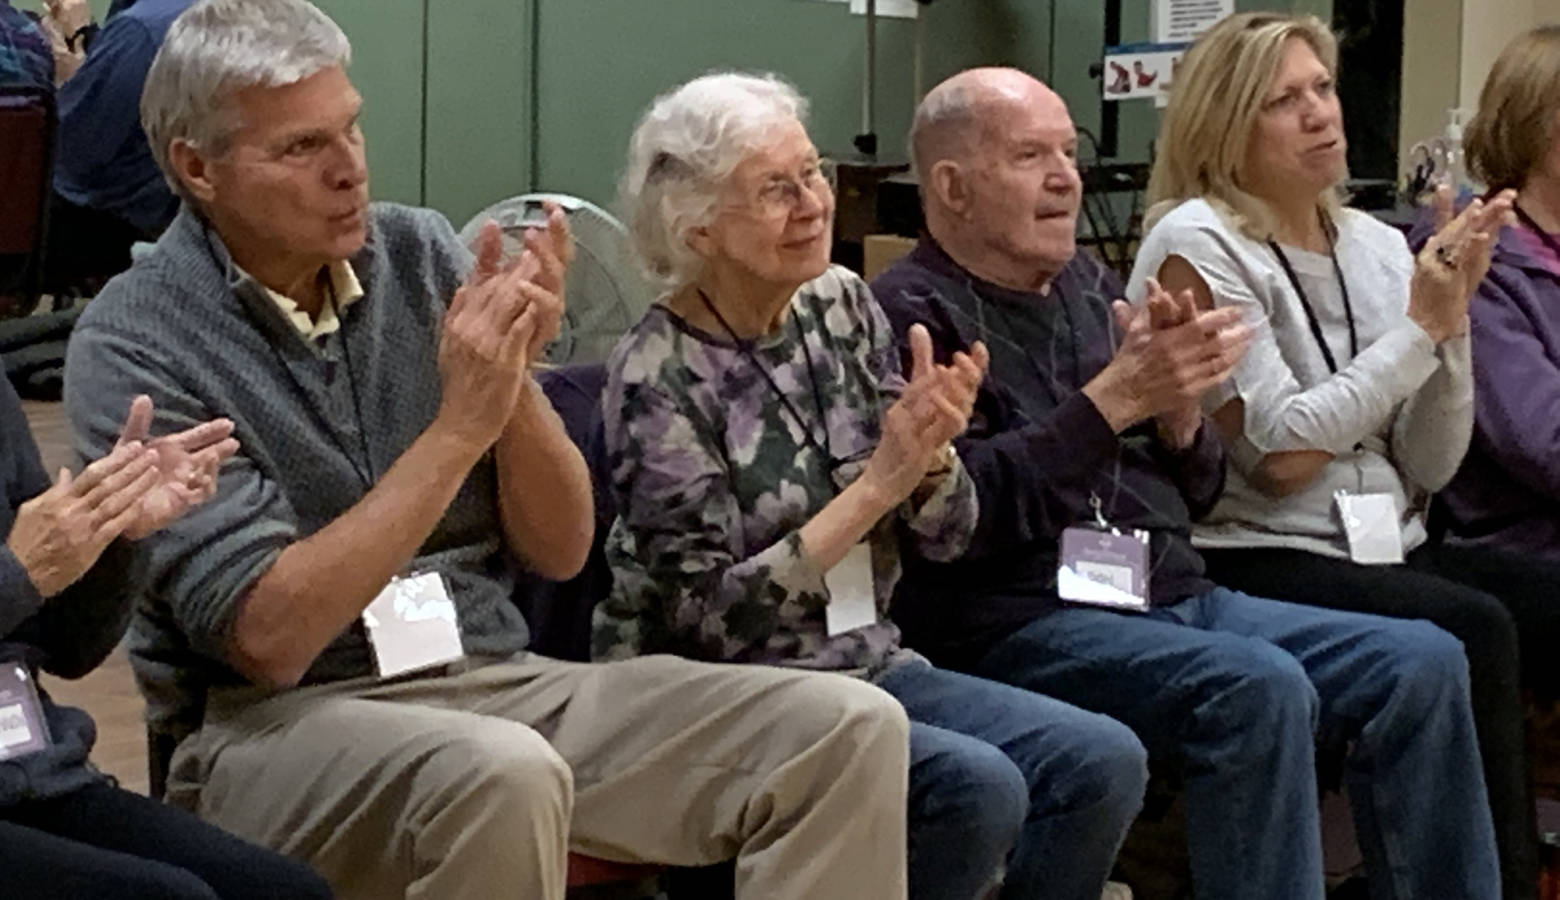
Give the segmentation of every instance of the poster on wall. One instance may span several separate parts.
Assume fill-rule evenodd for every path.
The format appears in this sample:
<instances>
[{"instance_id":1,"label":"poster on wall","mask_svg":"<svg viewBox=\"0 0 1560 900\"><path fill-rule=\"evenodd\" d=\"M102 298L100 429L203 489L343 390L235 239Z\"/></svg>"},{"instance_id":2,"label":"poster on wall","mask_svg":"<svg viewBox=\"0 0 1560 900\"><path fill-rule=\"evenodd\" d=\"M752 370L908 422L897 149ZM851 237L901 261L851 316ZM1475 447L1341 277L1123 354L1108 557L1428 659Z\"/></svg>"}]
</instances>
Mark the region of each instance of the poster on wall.
<instances>
[{"instance_id":1,"label":"poster on wall","mask_svg":"<svg viewBox=\"0 0 1560 900\"><path fill-rule=\"evenodd\" d=\"M1180 61L1189 46L1187 42L1171 43L1144 43L1107 47L1105 51L1102 84L1104 100L1111 101L1142 99L1153 99L1161 106L1167 101L1169 89Z\"/></svg>"},{"instance_id":2,"label":"poster on wall","mask_svg":"<svg viewBox=\"0 0 1560 900\"><path fill-rule=\"evenodd\" d=\"M1176 43L1193 41L1220 20L1234 13L1234 0L1155 0L1154 7L1153 39L1158 43Z\"/></svg>"}]
</instances>

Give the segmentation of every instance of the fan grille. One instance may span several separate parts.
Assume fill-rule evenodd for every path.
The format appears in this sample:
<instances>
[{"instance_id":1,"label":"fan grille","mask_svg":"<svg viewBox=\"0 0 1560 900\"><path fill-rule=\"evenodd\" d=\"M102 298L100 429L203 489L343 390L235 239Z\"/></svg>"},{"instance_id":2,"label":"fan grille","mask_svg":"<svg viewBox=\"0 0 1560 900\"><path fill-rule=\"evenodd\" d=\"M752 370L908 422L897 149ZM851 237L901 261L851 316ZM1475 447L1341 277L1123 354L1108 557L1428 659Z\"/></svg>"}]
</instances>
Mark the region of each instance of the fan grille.
<instances>
[{"instance_id":1,"label":"fan grille","mask_svg":"<svg viewBox=\"0 0 1560 900\"><path fill-rule=\"evenodd\" d=\"M559 337L547 347L546 361L553 364L603 363L621 336L639 320L653 300L653 291L639 268L627 230L612 215L585 200L559 194L526 194L498 202L474 216L461 231L460 240L472 248L487 220L497 221L504 234L504 257L507 261L522 252L525 229L545 225L544 201L556 202L566 213L575 240L576 254L566 282L566 310Z\"/></svg>"}]
</instances>

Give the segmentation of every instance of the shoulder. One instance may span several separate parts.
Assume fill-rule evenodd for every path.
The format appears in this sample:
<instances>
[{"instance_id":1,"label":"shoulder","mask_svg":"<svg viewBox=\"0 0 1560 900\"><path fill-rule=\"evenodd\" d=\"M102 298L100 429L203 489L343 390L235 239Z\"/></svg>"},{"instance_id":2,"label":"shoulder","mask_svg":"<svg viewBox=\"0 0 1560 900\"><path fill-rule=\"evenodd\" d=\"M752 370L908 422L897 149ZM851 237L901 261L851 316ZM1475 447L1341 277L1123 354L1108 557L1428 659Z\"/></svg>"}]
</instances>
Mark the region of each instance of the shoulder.
<instances>
[{"instance_id":1,"label":"shoulder","mask_svg":"<svg viewBox=\"0 0 1560 900\"><path fill-rule=\"evenodd\" d=\"M606 365L608 377L607 396L619 396L630 386L657 387L667 380L667 375L682 364L681 356L683 351L680 331L665 308L657 304L651 306L636 324L630 328L618 342L609 357Z\"/></svg>"},{"instance_id":2,"label":"shoulder","mask_svg":"<svg viewBox=\"0 0 1560 900\"><path fill-rule=\"evenodd\" d=\"M1402 276L1410 275L1413 265L1413 255L1409 248L1408 237L1401 230L1378 220L1367 213L1345 207L1338 216L1338 243L1340 247L1355 250L1357 259L1385 267ZM1340 254L1339 259L1346 264L1348 256Z\"/></svg>"},{"instance_id":3,"label":"shoulder","mask_svg":"<svg viewBox=\"0 0 1560 900\"><path fill-rule=\"evenodd\" d=\"M373 235L390 249L404 248L407 244L434 245L447 248L458 247L459 242L453 227L443 215L435 210L387 202L375 202L370 205L370 218Z\"/></svg>"},{"instance_id":4,"label":"shoulder","mask_svg":"<svg viewBox=\"0 0 1560 900\"><path fill-rule=\"evenodd\" d=\"M1163 248L1166 256L1173 252L1178 255L1230 255L1251 253L1258 246L1258 242L1239 231L1228 217L1207 200L1199 198L1181 203L1160 219L1145 238L1143 247L1150 252Z\"/></svg>"}]
</instances>

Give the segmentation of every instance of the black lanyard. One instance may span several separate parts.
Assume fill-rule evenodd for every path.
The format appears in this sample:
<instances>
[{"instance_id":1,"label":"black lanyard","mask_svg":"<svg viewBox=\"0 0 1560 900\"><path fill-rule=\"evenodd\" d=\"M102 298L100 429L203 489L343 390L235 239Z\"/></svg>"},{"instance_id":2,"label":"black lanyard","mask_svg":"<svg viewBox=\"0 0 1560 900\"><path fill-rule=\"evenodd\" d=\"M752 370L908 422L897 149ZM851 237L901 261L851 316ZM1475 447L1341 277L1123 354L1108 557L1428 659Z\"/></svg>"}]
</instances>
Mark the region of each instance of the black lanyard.
<instances>
[{"instance_id":1,"label":"black lanyard","mask_svg":"<svg viewBox=\"0 0 1560 900\"><path fill-rule=\"evenodd\" d=\"M342 344L344 368L348 380L366 473L352 456L352 451L340 437L330 415L317 407L305 385L301 382L279 347L264 332L266 325L261 321L243 298L236 298L250 320L261 332L261 336L321 429L330 437L364 485L365 492L373 489L376 482L376 476L356 382L352 371L346 333L336 295L334 279L327 271L326 277L330 303L337 319L338 335ZM219 270L223 268L211 238L210 228L202 222L202 232L208 254ZM328 362L328 371L333 372L335 363ZM296 331L288 321L287 328Z\"/></svg>"},{"instance_id":2,"label":"black lanyard","mask_svg":"<svg viewBox=\"0 0 1560 900\"><path fill-rule=\"evenodd\" d=\"M761 364L752 348L752 341L741 339L702 289L695 289L707 309L717 320L748 360L761 375L803 432L807 443L824 456L826 468L833 469L834 459L825 408L811 354L797 314L793 311L792 319L805 359L819 423L823 426L823 439L819 441L809 421L803 417L787 395L779 386L765 366Z\"/></svg>"},{"instance_id":3,"label":"black lanyard","mask_svg":"<svg viewBox=\"0 0 1560 900\"><path fill-rule=\"evenodd\" d=\"M1268 245L1278 259L1298 297L1308 321L1310 330L1331 373L1336 375L1339 370L1335 357L1323 334L1319 320L1298 277L1287 256L1277 242L1270 239ZM1359 354L1358 339L1349 291L1337 255L1334 229L1331 222L1323 217L1322 226L1328 242L1329 254L1339 285L1349 329L1351 359Z\"/></svg>"},{"instance_id":4,"label":"black lanyard","mask_svg":"<svg viewBox=\"0 0 1560 900\"><path fill-rule=\"evenodd\" d=\"M1517 218L1545 244L1556 257L1560 260L1560 242L1547 232L1524 210L1514 203L1513 208Z\"/></svg>"}]
</instances>

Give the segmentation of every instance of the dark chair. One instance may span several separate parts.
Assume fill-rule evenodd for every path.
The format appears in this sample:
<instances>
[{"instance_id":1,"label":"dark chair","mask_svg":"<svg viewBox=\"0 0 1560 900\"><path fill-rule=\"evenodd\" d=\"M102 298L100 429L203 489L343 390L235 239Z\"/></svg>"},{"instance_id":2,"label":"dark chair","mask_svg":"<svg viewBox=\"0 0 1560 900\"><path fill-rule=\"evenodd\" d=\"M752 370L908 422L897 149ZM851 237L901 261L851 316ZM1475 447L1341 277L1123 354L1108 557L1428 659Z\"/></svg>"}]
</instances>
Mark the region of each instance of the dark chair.
<instances>
[{"instance_id":1,"label":"dark chair","mask_svg":"<svg viewBox=\"0 0 1560 900\"><path fill-rule=\"evenodd\" d=\"M19 301L16 311L29 313L39 298L48 230L48 212L56 143L57 116L54 92L31 87L0 87L0 295L15 295Z\"/></svg>"}]
</instances>

